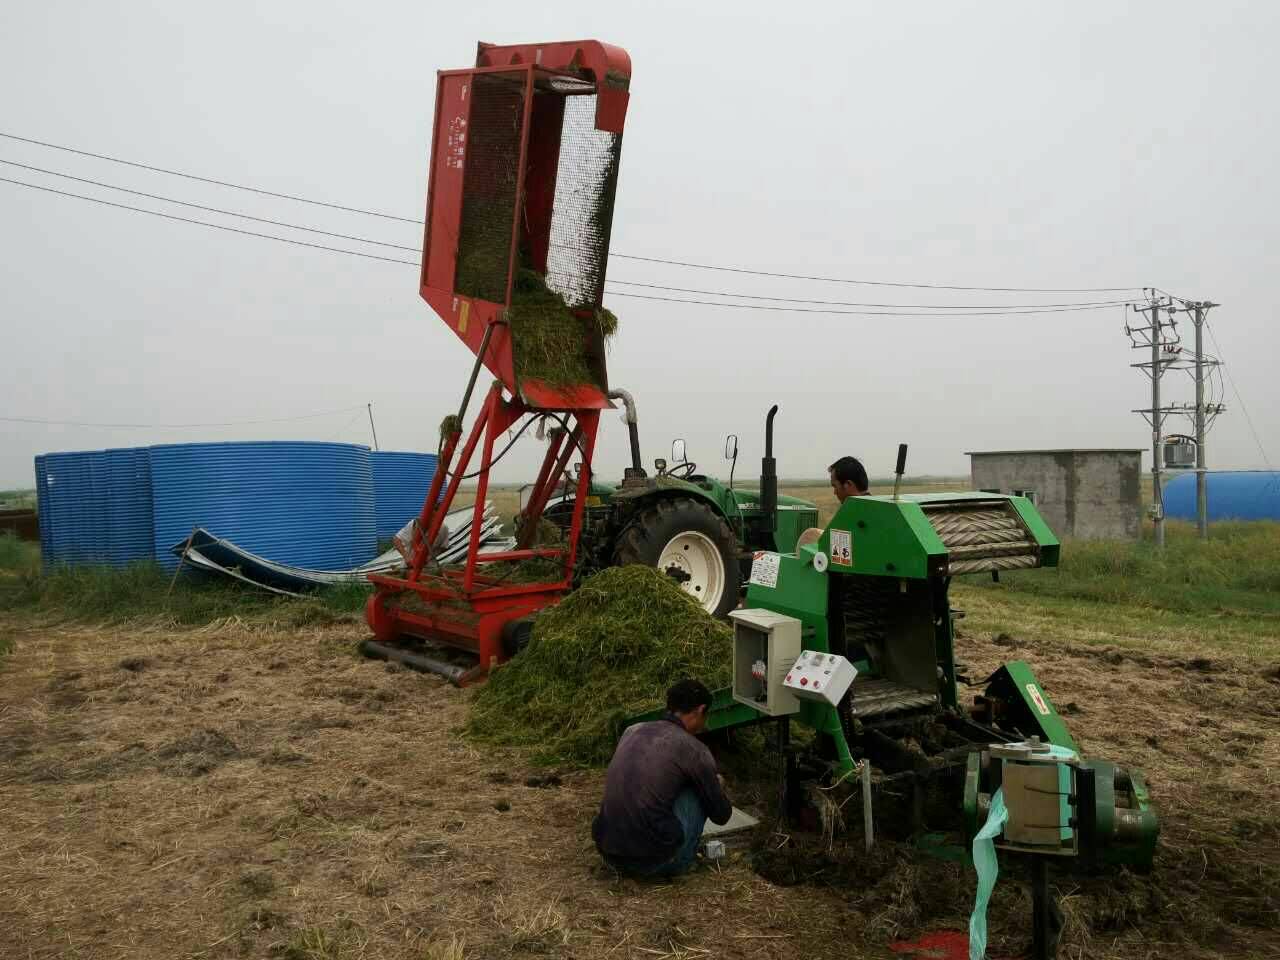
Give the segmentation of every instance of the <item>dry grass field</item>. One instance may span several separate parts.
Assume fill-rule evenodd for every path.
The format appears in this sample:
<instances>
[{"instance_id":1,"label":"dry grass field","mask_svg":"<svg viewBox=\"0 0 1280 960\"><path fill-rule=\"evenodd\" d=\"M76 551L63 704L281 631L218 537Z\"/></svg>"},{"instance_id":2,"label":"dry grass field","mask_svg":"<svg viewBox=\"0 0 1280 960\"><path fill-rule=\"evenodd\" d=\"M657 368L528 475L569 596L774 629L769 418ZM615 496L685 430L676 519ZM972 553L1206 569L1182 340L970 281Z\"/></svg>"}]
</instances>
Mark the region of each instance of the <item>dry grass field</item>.
<instances>
[{"instance_id":1,"label":"dry grass field","mask_svg":"<svg viewBox=\"0 0 1280 960\"><path fill-rule=\"evenodd\" d=\"M525 958L890 958L889 942L937 929L964 929L973 875L888 841L866 858L851 835L826 848L819 838L765 827L721 865L665 885L636 885L600 868L588 831L602 788L602 770L536 767L521 751L481 748L460 735L470 692L354 654L365 627L350 601L277 601L180 585L171 598L147 576L38 577L29 548L0 547L0 859L0 958L379 960ZM1015 657L1030 662L1087 754L1139 767L1148 777L1163 829L1152 875L1055 876L1067 922L1064 958L1280 957L1280 527L1222 525L1207 546L1176 525L1164 554L1141 544L1066 544L1062 569L953 585L953 605L964 610L956 652L974 678ZM993 956L1014 956L1026 944L1029 904L1022 878L1007 870L992 904ZM735 801L764 814L772 782L747 737L722 755ZM787 487L822 504L823 486Z\"/></svg>"}]
</instances>

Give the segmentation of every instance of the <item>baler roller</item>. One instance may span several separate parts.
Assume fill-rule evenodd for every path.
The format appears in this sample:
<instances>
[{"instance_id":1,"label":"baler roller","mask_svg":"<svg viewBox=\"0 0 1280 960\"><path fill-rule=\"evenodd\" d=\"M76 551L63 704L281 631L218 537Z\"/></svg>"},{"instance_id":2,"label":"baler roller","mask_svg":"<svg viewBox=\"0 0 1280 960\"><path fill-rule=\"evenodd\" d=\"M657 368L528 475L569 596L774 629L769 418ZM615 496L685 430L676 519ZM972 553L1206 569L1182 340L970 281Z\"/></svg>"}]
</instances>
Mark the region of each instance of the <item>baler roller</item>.
<instances>
[{"instance_id":1,"label":"baler roller","mask_svg":"<svg viewBox=\"0 0 1280 960\"><path fill-rule=\"evenodd\" d=\"M986 543L1009 542L1021 541L1026 539L1025 531L1011 523L1007 528L997 528L977 530L964 530L940 535L943 542L949 549Z\"/></svg>"},{"instance_id":2,"label":"baler roller","mask_svg":"<svg viewBox=\"0 0 1280 960\"><path fill-rule=\"evenodd\" d=\"M949 550L949 557L952 561L990 557L1020 555L1035 555L1038 545L1025 539L1013 542L977 543L969 546L957 547Z\"/></svg>"},{"instance_id":3,"label":"baler roller","mask_svg":"<svg viewBox=\"0 0 1280 960\"><path fill-rule=\"evenodd\" d=\"M950 576L981 572L1035 568L1040 566L1039 556L1025 555L1016 555L955 561L948 564L947 571Z\"/></svg>"},{"instance_id":4,"label":"baler roller","mask_svg":"<svg viewBox=\"0 0 1280 960\"><path fill-rule=\"evenodd\" d=\"M1038 567L1040 563L1040 548L1008 501L963 501L950 503L931 504L925 508L925 515L948 551L947 575Z\"/></svg>"}]
</instances>

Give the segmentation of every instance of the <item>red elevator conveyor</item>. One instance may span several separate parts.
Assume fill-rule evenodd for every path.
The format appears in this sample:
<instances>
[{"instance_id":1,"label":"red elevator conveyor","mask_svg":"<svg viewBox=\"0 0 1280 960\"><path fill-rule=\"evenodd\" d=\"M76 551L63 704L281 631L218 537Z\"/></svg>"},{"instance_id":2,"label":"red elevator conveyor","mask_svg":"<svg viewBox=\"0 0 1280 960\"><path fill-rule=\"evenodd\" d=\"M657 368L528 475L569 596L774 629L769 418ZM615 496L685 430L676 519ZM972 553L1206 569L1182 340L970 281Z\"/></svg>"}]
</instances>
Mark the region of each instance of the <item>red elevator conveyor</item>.
<instances>
[{"instance_id":1,"label":"red elevator conveyor","mask_svg":"<svg viewBox=\"0 0 1280 960\"><path fill-rule=\"evenodd\" d=\"M479 664L465 671L412 652L396 658L438 670L461 684L477 679L512 652L511 629L570 590L584 514L600 410L610 407L604 343L598 324L583 323L583 355L590 380L554 384L517 370L511 327L507 319L520 270L534 270L575 315L591 317L602 305L622 139L631 77L630 57L622 49L594 40L503 46L479 43L475 67L438 72L420 295L477 358L459 414L441 427L441 458L406 552L408 567L403 576L374 575L366 616L376 638L365 649L376 656L393 656L408 641L427 641L475 654ZM546 453L526 507L515 550L481 554L478 543L496 441L526 418L541 418L550 429ZM446 569L432 563L432 550L463 479L476 480L475 509L465 565ZM564 543L534 549L531 537L547 501L571 474L575 457L579 463L574 510ZM485 572L488 563L554 560L560 575L539 583L514 582ZM464 442L463 420L481 365L496 377Z\"/></svg>"}]
</instances>

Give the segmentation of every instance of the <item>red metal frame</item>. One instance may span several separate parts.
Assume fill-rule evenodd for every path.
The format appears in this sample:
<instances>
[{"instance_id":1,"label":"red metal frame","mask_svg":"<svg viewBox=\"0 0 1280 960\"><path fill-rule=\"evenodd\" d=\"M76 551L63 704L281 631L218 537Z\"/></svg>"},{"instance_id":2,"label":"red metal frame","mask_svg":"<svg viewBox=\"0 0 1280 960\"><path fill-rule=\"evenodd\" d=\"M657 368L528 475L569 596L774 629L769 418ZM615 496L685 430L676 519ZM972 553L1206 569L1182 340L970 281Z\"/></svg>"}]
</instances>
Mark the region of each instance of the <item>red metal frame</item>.
<instances>
[{"instance_id":1,"label":"red metal frame","mask_svg":"<svg viewBox=\"0 0 1280 960\"><path fill-rule=\"evenodd\" d=\"M525 416L542 413L517 399L504 400L501 385L493 384L466 442L458 452L459 432L447 437L418 525L405 576L370 575L376 590L365 609L368 622L378 640L385 642L407 636L472 652L479 657L479 665L462 678L464 683L482 677L493 664L507 658L501 641L504 625L557 602L570 587L589 491L589 476L600 412L593 409L568 412L569 431L558 433L549 445L525 515L528 519L521 542L515 550L482 553L478 547L495 440ZM428 566L429 546L435 542L478 446L481 450L469 549L462 570L431 570ZM584 466L578 477L574 509L566 543L562 548L529 548L530 535L575 452L580 453ZM560 559L561 577L549 582L508 584L483 572L483 564L500 561L521 561L536 558ZM403 602L408 596L419 600L421 610L408 609Z\"/></svg>"},{"instance_id":2,"label":"red metal frame","mask_svg":"<svg viewBox=\"0 0 1280 960\"><path fill-rule=\"evenodd\" d=\"M537 83L555 74L591 83L582 90L596 94L595 127L620 135L625 121L631 72L630 57L620 48L590 40L506 46L479 44L474 68L438 72L419 293L478 358L497 377L464 443L460 429L445 437L436 471L420 514L404 576L370 575L376 588L365 613L376 638L386 643L404 635L475 652L480 661L460 682L477 679L505 657L501 636L506 625L558 601L570 589L585 512L600 410L612 407L603 389L592 384L554 386L537 381L515 382L510 329L502 314L510 304L521 240L527 240L534 267L545 273L564 110L562 98L533 95ZM474 77L494 73L521 75L525 93L505 303L497 303L463 295L454 290ZM515 550L480 553L480 537L496 440L528 414L555 417L558 427L546 450ZM429 564L430 551L465 477L477 478L469 548L462 569L444 570ZM582 461L571 523L564 547L537 550L530 546L537 523L576 453ZM548 582L511 584L484 572L488 562L558 558L561 576ZM478 449L480 462L475 474L466 473Z\"/></svg>"}]
</instances>

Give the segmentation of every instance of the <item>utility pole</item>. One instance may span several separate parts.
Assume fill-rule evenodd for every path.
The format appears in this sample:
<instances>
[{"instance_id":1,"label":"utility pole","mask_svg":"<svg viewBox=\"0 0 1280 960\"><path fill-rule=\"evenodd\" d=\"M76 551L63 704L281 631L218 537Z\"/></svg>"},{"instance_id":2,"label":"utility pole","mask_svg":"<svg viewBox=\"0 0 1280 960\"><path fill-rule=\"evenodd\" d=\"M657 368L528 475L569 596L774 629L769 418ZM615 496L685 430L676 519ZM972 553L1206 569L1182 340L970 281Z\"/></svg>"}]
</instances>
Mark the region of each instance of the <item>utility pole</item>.
<instances>
[{"instance_id":1,"label":"utility pole","mask_svg":"<svg viewBox=\"0 0 1280 960\"><path fill-rule=\"evenodd\" d=\"M1162 343L1160 315L1160 306L1157 300L1151 303L1152 334L1151 339L1152 428L1153 448L1152 470L1154 515L1153 521L1154 533L1154 541L1157 547L1164 547L1164 515L1160 482L1162 417L1160 398L1160 382L1162 374L1160 351Z\"/></svg>"},{"instance_id":2,"label":"utility pole","mask_svg":"<svg viewBox=\"0 0 1280 960\"><path fill-rule=\"evenodd\" d=\"M1218 305L1207 301L1191 304L1195 332L1195 426L1196 448L1196 495L1198 536L1204 541L1208 536L1207 513L1206 422L1208 410L1204 398L1204 386L1206 366L1204 357L1203 332L1205 317L1209 309ZM1222 411L1215 408L1215 415Z\"/></svg>"},{"instance_id":3,"label":"utility pole","mask_svg":"<svg viewBox=\"0 0 1280 960\"><path fill-rule=\"evenodd\" d=\"M1150 352L1150 360L1131 364L1151 377L1151 407L1132 411L1142 415L1152 427L1152 468L1154 540L1157 546L1163 546L1165 539L1162 476L1164 472L1164 420L1170 414L1185 416L1193 422L1195 435L1173 434L1168 438L1175 456L1169 461L1179 468L1190 468L1190 462L1182 460L1181 453L1192 442L1196 448L1195 461L1197 517L1200 539L1207 539L1206 433L1226 406L1220 402L1206 402L1206 381L1209 374L1222 361L1205 355L1203 341L1204 324L1208 310L1218 304L1206 301L1178 300L1176 307L1173 297L1159 298L1150 288L1148 306L1130 305L1134 313L1151 313L1149 326L1131 327L1126 323L1125 330L1134 349ZM1192 374L1195 386L1195 403L1162 403L1161 379L1167 369L1180 369ZM1192 361L1182 357L1175 315L1179 312L1191 314L1195 328L1195 356ZM1166 339L1165 329L1172 331ZM1162 310L1168 319L1161 319Z\"/></svg>"},{"instance_id":4,"label":"utility pole","mask_svg":"<svg viewBox=\"0 0 1280 960\"><path fill-rule=\"evenodd\" d=\"M1196 495L1198 536L1202 541L1207 539L1206 455L1205 448L1204 362L1203 327L1205 308L1203 303L1195 303L1192 308L1195 333L1195 426L1196 448Z\"/></svg>"},{"instance_id":5,"label":"utility pole","mask_svg":"<svg viewBox=\"0 0 1280 960\"><path fill-rule=\"evenodd\" d=\"M1143 415L1152 428L1152 472L1154 542L1159 547L1163 547L1165 539L1163 499L1161 483L1162 465L1162 429L1164 417L1172 410L1161 406L1160 380L1166 367L1175 362L1178 345L1175 320L1161 321L1161 309L1167 309L1172 317L1173 309L1172 300L1160 300L1153 291L1148 307L1132 307L1138 313L1151 313L1149 326L1125 329L1135 350L1150 348L1150 361L1131 364L1147 373L1151 380L1151 408L1133 411ZM1174 338L1166 340L1163 334L1165 328L1175 330Z\"/></svg>"}]
</instances>

